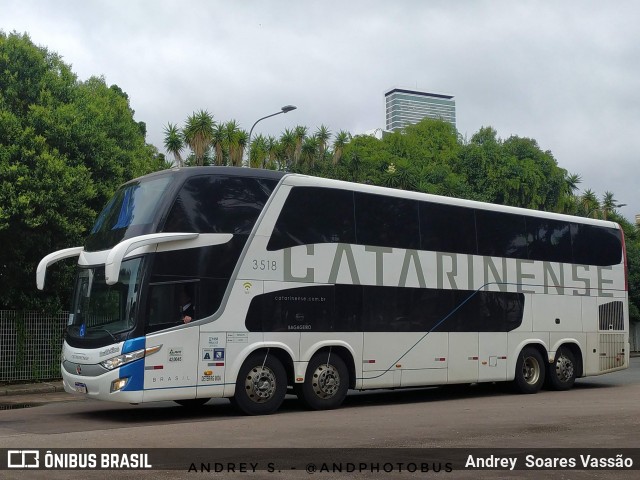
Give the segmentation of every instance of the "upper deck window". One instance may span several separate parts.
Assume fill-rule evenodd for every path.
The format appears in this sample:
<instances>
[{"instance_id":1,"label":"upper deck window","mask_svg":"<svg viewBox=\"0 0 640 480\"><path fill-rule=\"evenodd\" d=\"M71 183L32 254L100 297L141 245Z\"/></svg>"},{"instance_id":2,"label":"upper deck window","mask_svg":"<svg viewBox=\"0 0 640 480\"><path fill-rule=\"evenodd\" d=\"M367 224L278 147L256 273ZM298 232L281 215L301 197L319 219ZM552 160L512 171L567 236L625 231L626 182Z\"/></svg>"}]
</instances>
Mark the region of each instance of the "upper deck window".
<instances>
[{"instance_id":1,"label":"upper deck window","mask_svg":"<svg viewBox=\"0 0 640 480\"><path fill-rule=\"evenodd\" d=\"M353 192L345 190L316 187L296 187L291 190L275 226L274 231L268 243L267 250L276 250L299 245L329 243L356 243Z\"/></svg>"},{"instance_id":2,"label":"upper deck window","mask_svg":"<svg viewBox=\"0 0 640 480\"><path fill-rule=\"evenodd\" d=\"M163 230L168 232L229 233L239 235L248 235L278 181L269 179L204 175L190 178L182 187L168 216Z\"/></svg>"}]
</instances>

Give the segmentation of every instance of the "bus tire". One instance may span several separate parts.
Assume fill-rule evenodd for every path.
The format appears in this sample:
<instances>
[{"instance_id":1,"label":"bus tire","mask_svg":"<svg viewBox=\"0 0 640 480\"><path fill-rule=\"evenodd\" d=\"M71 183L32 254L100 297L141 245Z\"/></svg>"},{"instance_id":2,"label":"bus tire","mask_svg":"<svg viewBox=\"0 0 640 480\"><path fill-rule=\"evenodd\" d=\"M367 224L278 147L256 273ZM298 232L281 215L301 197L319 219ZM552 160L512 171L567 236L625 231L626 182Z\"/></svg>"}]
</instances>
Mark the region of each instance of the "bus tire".
<instances>
[{"instance_id":1,"label":"bus tire","mask_svg":"<svg viewBox=\"0 0 640 480\"><path fill-rule=\"evenodd\" d=\"M236 384L236 389L233 401L231 403L243 413L247 415L264 415L274 413L283 403L287 389L287 381L286 372L282 364L275 356L262 353L253 353L244 362L239 372Z\"/></svg>"},{"instance_id":2,"label":"bus tire","mask_svg":"<svg viewBox=\"0 0 640 480\"><path fill-rule=\"evenodd\" d=\"M549 365L547 375L547 382L550 389L560 391L568 390L572 388L575 382L577 373L577 366L574 354L568 348L560 348L556 353L555 359L553 363Z\"/></svg>"},{"instance_id":3,"label":"bus tire","mask_svg":"<svg viewBox=\"0 0 640 480\"><path fill-rule=\"evenodd\" d=\"M533 394L538 392L544 383L545 379L545 363L542 356L537 349L530 347L525 347L520 354L516 366L514 385L517 391L526 394Z\"/></svg>"},{"instance_id":4,"label":"bus tire","mask_svg":"<svg viewBox=\"0 0 640 480\"><path fill-rule=\"evenodd\" d=\"M325 410L337 408L342 404L347 394L349 386L349 376L347 367L345 363L339 355L326 352L315 354L311 359L307 367L304 383L299 386L296 390L299 399L309 408L315 410Z\"/></svg>"},{"instance_id":5,"label":"bus tire","mask_svg":"<svg viewBox=\"0 0 640 480\"><path fill-rule=\"evenodd\" d=\"M174 402L181 406L189 408L199 408L206 404L210 399L211 398L197 398L193 399L189 399L175 400Z\"/></svg>"}]
</instances>

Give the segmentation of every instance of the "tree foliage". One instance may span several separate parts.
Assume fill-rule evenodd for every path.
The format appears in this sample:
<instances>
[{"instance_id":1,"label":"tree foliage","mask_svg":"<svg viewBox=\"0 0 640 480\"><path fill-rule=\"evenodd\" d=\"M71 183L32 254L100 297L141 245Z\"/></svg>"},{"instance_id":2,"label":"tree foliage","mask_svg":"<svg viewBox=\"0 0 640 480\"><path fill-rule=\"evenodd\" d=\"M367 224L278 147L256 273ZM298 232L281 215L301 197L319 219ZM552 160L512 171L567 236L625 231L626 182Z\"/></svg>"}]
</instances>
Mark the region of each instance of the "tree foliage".
<instances>
[{"instance_id":1,"label":"tree foliage","mask_svg":"<svg viewBox=\"0 0 640 480\"><path fill-rule=\"evenodd\" d=\"M163 167L163 158L155 148L145 143L144 124L136 122L126 94L117 86L107 86L104 79L96 77L81 82L58 55L33 44L27 35L0 33L0 245L0 308L58 308L67 304L69 287L72 283L72 268L53 268L48 274L46 295L35 291L35 269L39 260L46 254L57 249L80 244L94 218L118 185L131 178Z\"/></svg>"}]
</instances>

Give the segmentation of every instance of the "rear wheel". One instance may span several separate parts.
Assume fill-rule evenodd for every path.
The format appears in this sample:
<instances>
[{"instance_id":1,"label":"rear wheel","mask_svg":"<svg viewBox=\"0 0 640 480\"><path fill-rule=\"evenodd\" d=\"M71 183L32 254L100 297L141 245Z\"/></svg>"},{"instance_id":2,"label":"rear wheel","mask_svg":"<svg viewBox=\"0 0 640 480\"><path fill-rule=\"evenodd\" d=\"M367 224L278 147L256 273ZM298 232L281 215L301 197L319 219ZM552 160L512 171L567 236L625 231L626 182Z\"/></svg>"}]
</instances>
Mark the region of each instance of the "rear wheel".
<instances>
[{"instance_id":1,"label":"rear wheel","mask_svg":"<svg viewBox=\"0 0 640 480\"><path fill-rule=\"evenodd\" d=\"M549 365L547 376L548 385L551 389L560 391L570 389L574 385L577 373L577 367L574 354L568 349L564 348L561 348L556 352L555 361Z\"/></svg>"},{"instance_id":2,"label":"rear wheel","mask_svg":"<svg viewBox=\"0 0 640 480\"><path fill-rule=\"evenodd\" d=\"M532 347L525 347L520 354L517 362L514 383L515 388L521 393L530 394L537 393L543 385L545 378L545 373L544 360L538 350Z\"/></svg>"},{"instance_id":3,"label":"rear wheel","mask_svg":"<svg viewBox=\"0 0 640 480\"><path fill-rule=\"evenodd\" d=\"M297 395L302 400L305 405L314 410L324 410L336 408L341 405L345 398L349 387L349 377L348 370L343 360L339 355L328 352L323 352L313 356L309 362L306 372L304 383L297 388Z\"/></svg>"},{"instance_id":4,"label":"rear wheel","mask_svg":"<svg viewBox=\"0 0 640 480\"><path fill-rule=\"evenodd\" d=\"M275 356L262 353L254 353L247 358L239 371L234 398L232 404L247 415L263 415L273 413L282 405L287 389L287 379L285 370L282 364Z\"/></svg>"}]
</instances>

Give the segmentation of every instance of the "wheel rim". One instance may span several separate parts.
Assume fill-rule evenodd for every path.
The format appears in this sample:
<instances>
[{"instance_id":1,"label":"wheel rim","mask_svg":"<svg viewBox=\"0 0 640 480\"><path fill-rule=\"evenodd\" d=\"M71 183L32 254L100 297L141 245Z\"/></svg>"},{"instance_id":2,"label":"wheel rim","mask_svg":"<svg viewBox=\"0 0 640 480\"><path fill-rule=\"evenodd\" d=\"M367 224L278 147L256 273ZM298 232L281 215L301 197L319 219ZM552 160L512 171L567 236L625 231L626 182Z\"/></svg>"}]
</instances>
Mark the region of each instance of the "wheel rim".
<instances>
[{"instance_id":1,"label":"wheel rim","mask_svg":"<svg viewBox=\"0 0 640 480\"><path fill-rule=\"evenodd\" d=\"M564 383L569 381L573 378L574 374L574 366L572 361L565 355L561 355L558 359L556 363L556 375L558 380Z\"/></svg>"},{"instance_id":2,"label":"wheel rim","mask_svg":"<svg viewBox=\"0 0 640 480\"><path fill-rule=\"evenodd\" d=\"M522 371L525 382L530 385L535 385L539 381L540 375L540 367L539 363L536 358L532 357L525 357L524 359Z\"/></svg>"},{"instance_id":3,"label":"wheel rim","mask_svg":"<svg viewBox=\"0 0 640 480\"><path fill-rule=\"evenodd\" d=\"M274 373L269 367L255 367L249 371L245 380L245 387L248 398L257 403L263 403L269 401L274 395L276 391L276 377Z\"/></svg>"},{"instance_id":4,"label":"wheel rim","mask_svg":"<svg viewBox=\"0 0 640 480\"><path fill-rule=\"evenodd\" d=\"M338 371L333 364L321 364L316 369L313 374L312 386L315 393L319 398L326 399L333 397L338 392L340 385L340 376Z\"/></svg>"}]
</instances>

